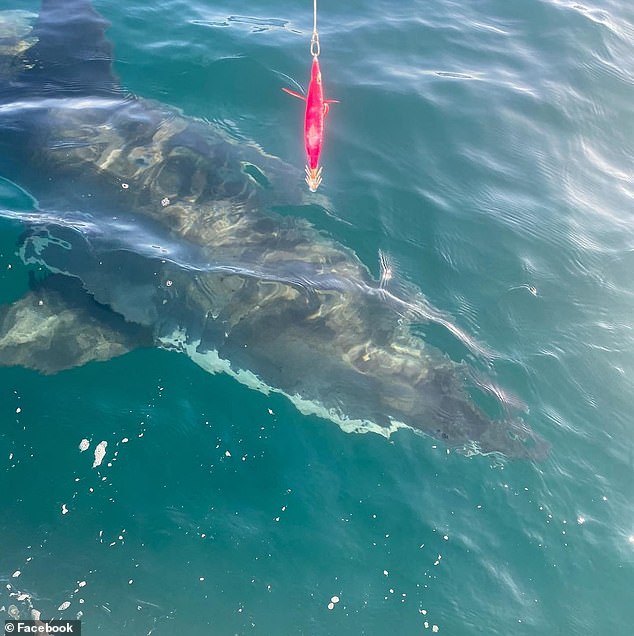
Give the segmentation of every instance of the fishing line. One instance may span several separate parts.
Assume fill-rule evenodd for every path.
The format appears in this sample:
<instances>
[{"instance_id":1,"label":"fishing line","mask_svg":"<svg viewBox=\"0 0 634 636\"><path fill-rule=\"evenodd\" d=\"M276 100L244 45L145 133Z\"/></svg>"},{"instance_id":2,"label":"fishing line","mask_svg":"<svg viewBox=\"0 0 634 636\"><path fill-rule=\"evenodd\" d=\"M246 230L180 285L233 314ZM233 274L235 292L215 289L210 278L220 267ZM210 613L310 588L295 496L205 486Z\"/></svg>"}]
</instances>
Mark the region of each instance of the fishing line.
<instances>
[{"instance_id":1,"label":"fishing line","mask_svg":"<svg viewBox=\"0 0 634 636\"><path fill-rule=\"evenodd\" d=\"M319 37L317 29L317 0L314 0L314 13L313 32L311 37L310 46L310 52L313 57L318 57L320 53Z\"/></svg>"}]
</instances>

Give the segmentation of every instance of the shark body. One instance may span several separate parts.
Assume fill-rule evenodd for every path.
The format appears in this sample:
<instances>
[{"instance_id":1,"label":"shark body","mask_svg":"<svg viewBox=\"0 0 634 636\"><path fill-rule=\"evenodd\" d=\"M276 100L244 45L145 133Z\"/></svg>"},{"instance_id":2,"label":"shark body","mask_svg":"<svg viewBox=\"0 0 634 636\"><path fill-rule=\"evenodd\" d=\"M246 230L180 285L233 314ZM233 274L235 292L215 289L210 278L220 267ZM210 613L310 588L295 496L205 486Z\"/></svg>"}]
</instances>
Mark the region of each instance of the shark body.
<instances>
[{"instance_id":1,"label":"shark body","mask_svg":"<svg viewBox=\"0 0 634 636\"><path fill-rule=\"evenodd\" d=\"M13 305L0 306L0 366L18 365L52 373L94 360L104 360L141 346L158 346L183 352L211 372L223 371L257 390L282 392L302 411L330 419L349 431L374 431L388 435L401 426L426 433L453 447L516 457L543 458L547 445L520 418L492 419L470 398L465 382L465 366L454 362L410 332L407 316L417 317L417 303L398 296L376 282L354 252L314 229L307 221L271 212L275 205L302 205L301 180L291 167L247 143L237 143L217 127L188 118L166 106L125 93L112 74L112 49L104 34L107 24L87 0L44 0L34 29L11 34L0 54L0 178L37 203L0 211L0 215L25 226L19 249L23 262L40 264L52 273Z\"/></svg>"}]
</instances>

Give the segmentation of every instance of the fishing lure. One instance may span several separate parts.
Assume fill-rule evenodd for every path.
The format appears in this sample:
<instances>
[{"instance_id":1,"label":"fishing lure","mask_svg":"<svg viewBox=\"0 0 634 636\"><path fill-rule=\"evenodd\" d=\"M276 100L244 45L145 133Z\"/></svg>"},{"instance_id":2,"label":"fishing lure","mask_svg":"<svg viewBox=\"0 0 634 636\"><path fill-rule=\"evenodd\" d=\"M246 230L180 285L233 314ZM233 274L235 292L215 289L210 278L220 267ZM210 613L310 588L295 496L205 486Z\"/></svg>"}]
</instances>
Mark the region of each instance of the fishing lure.
<instances>
[{"instance_id":1,"label":"fishing lure","mask_svg":"<svg viewBox=\"0 0 634 636\"><path fill-rule=\"evenodd\" d=\"M311 192L315 192L321 183L322 179L322 168L319 164L319 159L323 143L325 118L328 112L330 103L336 103L338 100L324 99L322 80L318 57L320 52L319 39L316 24L316 0L314 0L314 26L310 50L313 59L312 63L310 80L306 97L284 87L284 91L306 102L304 125L304 139L307 158L307 164L305 168L306 176L306 182Z\"/></svg>"}]
</instances>

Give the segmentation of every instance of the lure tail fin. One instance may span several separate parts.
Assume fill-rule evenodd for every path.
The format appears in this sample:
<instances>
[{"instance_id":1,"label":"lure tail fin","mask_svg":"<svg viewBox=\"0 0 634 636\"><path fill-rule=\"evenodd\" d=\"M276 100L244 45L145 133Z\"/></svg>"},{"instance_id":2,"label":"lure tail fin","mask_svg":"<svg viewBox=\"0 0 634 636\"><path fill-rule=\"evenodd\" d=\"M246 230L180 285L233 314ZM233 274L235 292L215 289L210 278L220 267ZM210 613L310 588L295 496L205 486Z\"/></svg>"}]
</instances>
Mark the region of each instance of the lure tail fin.
<instances>
[{"instance_id":1,"label":"lure tail fin","mask_svg":"<svg viewBox=\"0 0 634 636\"><path fill-rule=\"evenodd\" d=\"M315 192L318 188L321 183L322 179L322 167L310 168L307 165L305 168L306 176L305 180L311 192Z\"/></svg>"}]
</instances>

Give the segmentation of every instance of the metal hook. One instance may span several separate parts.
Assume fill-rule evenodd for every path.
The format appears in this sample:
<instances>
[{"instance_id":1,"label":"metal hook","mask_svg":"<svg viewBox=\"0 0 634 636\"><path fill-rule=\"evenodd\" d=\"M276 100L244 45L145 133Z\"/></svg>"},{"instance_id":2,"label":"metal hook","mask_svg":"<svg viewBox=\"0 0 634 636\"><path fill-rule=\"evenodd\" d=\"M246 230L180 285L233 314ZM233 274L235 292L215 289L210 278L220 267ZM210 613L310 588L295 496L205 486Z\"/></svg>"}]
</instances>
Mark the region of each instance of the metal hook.
<instances>
[{"instance_id":1,"label":"metal hook","mask_svg":"<svg viewBox=\"0 0 634 636\"><path fill-rule=\"evenodd\" d=\"M318 32L314 31L311 38L310 45L310 52L312 57L318 57L320 53L320 48Z\"/></svg>"}]
</instances>

